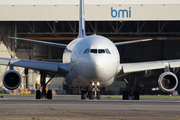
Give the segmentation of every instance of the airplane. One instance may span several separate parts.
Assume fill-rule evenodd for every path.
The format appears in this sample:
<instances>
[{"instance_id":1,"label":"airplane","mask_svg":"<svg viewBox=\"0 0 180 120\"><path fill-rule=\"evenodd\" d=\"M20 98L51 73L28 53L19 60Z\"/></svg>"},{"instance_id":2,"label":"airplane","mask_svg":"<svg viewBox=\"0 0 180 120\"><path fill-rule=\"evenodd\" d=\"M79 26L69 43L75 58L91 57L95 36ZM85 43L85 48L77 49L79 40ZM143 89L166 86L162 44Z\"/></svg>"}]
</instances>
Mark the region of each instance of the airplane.
<instances>
[{"instance_id":1,"label":"airplane","mask_svg":"<svg viewBox=\"0 0 180 120\"><path fill-rule=\"evenodd\" d=\"M52 62L38 61L28 60L9 58L4 58L0 57L0 65L4 65L9 66L10 70L6 71L3 76L3 84L7 89L12 90L18 88L21 82L21 77L19 73L13 69L14 66L19 67L24 67L26 72L29 68L40 72L41 76L40 82L42 87L41 93L39 89L36 92L36 99L46 98L48 99L52 99L52 91L50 90L46 91L46 86L49 82L55 76L61 76L65 78L65 83L68 85L79 86L83 86L87 89L81 90L81 99L83 100L87 98L92 99L100 99L100 87L108 86L111 85L116 77L122 77L129 85L129 91L124 91L122 100L139 100L139 91L135 87L136 83L136 79L137 73L143 71L149 76L152 70L160 69L164 69L164 72L159 76L158 83L162 91L166 92L170 92L176 89L178 84L178 79L175 74L176 74L180 65L180 60L174 60L152 61L148 62L126 63L121 64L120 59L120 55L118 50L116 46L124 45L129 44L141 42L147 42L153 39L147 39L130 41L113 43L112 41L107 38L100 35L92 35L86 36L85 29L84 3L84 0L80 0L79 11L79 34L77 38L73 40L68 44L61 44L57 43L34 40L27 39L14 37L8 37L11 39L21 40L25 41L38 43L56 47L64 48L63 59L63 63ZM47 83L45 80L47 74L51 76L50 80ZM129 76L128 80L123 76ZM170 68L173 68L173 72L170 71Z\"/></svg>"}]
</instances>

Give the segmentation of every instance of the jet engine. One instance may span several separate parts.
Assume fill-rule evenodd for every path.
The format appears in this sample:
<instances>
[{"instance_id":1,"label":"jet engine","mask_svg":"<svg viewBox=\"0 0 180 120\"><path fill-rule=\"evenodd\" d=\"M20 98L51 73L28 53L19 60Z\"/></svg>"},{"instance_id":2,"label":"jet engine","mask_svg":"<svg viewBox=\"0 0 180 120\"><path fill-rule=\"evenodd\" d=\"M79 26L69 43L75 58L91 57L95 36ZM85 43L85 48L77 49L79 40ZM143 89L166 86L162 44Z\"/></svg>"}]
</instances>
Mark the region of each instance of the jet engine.
<instances>
[{"instance_id":1,"label":"jet engine","mask_svg":"<svg viewBox=\"0 0 180 120\"><path fill-rule=\"evenodd\" d=\"M165 72L161 74L158 80L159 87L160 87L162 91L167 92L171 92L177 88L178 83L178 79L174 73L170 72Z\"/></svg>"},{"instance_id":2,"label":"jet engine","mask_svg":"<svg viewBox=\"0 0 180 120\"><path fill-rule=\"evenodd\" d=\"M3 83L6 88L10 90L14 90L14 89L18 88L21 82L21 77L19 73L17 71L13 70L9 70L5 72L3 76Z\"/></svg>"}]
</instances>

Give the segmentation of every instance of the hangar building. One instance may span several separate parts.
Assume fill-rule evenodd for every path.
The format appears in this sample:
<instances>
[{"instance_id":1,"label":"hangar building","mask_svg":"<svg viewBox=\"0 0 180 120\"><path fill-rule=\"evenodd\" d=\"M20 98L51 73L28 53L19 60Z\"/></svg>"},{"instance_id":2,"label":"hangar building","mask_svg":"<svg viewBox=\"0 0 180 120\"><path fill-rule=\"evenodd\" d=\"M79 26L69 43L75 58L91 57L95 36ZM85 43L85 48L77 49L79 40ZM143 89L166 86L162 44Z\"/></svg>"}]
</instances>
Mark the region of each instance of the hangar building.
<instances>
[{"instance_id":1,"label":"hangar building","mask_svg":"<svg viewBox=\"0 0 180 120\"><path fill-rule=\"evenodd\" d=\"M106 0L85 0L85 8L86 30L86 35L96 34L106 36L114 42L149 38L153 38L154 41L121 46L118 46L122 63L131 62L150 61L170 59L180 59L180 51L179 47L180 43L180 13L179 15L180 7L180 0L175 0L171 1L167 0L153 0L149 1L141 0L112 0L114 1ZM8 39L8 36L13 36L33 39L38 40L42 40L67 44L73 39L77 37L78 33L79 4L79 0L1 0L0 3L0 57L6 57L45 61L61 62L62 54L64 50L62 49L48 46ZM152 71L151 76L146 78L142 75L145 73L139 73L138 78L141 86L147 86L143 88L145 93L150 90L150 88L158 86L157 81L159 76L164 70L160 70L158 71ZM110 90L118 92L121 87L125 86L125 82L118 77L113 85L106 87L106 91ZM33 84L38 78L38 72L30 70L29 73L28 87L34 88ZM22 88L26 87L26 77L24 74L24 69L16 68L23 77ZM10 67L4 66L0 66L0 77L1 79L4 73ZM179 71L176 75L180 78ZM1 82L1 86L3 86Z\"/></svg>"}]
</instances>

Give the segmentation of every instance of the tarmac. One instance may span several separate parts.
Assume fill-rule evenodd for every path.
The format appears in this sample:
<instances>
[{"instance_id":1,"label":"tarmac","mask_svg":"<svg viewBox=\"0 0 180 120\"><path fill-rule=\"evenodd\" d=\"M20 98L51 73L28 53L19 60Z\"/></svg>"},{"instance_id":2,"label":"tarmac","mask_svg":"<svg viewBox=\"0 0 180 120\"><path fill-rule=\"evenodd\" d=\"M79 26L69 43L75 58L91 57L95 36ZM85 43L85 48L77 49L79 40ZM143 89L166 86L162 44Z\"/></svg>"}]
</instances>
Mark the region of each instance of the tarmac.
<instances>
[{"instance_id":1,"label":"tarmac","mask_svg":"<svg viewBox=\"0 0 180 120\"><path fill-rule=\"evenodd\" d=\"M162 119L173 120L180 120L180 99L143 99L135 101L129 100L125 101L119 98L109 98L106 96L101 96L101 100L88 100L90 99L82 100L80 99L80 95L61 95L53 96L52 100L43 99L37 100L32 96L20 96L6 95L2 97L4 98L0 98L0 119L25 120L33 120L31 119L44 120L81 120L100 120L98 119L105 120L103 119L110 120L145 120L143 119L152 120L158 120Z\"/></svg>"}]
</instances>

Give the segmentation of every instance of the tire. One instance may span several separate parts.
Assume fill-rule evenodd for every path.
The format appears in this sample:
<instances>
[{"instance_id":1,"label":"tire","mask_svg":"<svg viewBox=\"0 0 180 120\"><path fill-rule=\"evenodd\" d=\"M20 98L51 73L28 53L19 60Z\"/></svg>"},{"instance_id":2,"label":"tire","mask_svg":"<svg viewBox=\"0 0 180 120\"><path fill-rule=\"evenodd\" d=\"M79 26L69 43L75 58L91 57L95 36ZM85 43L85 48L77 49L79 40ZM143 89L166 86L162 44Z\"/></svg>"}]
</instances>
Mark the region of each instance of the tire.
<instances>
[{"instance_id":1,"label":"tire","mask_svg":"<svg viewBox=\"0 0 180 120\"><path fill-rule=\"evenodd\" d=\"M37 90L36 93L36 99L40 99L41 97L40 90Z\"/></svg>"},{"instance_id":2,"label":"tire","mask_svg":"<svg viewBox=\"0 0 180 120\"><path fill-rule=\"evenodd\" d=\"M140 99L139 94L139 92L137 91L135 92L135 96L134 100L139 100Z\"/></svg>"},{"instance_id":3,"label":"tire","mask_svg":"<svg viewBox=\"0 0 180 120\"><path fill-rule=\"evenodd\" d=\"M94 99L94 92L93 91L89 91L89 99Z\"/></svg>"},{"instance_id":4,"label":"tire","mask_svg":"<svg viewBox=\"0 0 180 120\"><path fill-rule=\"evenodd\" d=\"M52 99L52 91L50 90L48 90L47 95L47 99Z\"/></svg>"},{"instance_id":5,"label":"tire","mask_svg":"<svg viewBox=\"0 0 180 120\"><path fill-rule=\"evenodd\" d=\"M129 92L125 91L123 93L123 98L121 99L125 100L128 100L128 93Z\"/></svg>"},{"instance_id":6,"label":"tire","mask_svg":"<svg viewBox=\"0 0 180 120\"><path fill-rule=\"evenodd\" d=\"M86 91L83 90L81 93L81 100L87 99L86 98Z\"/></svg>"},{"instance_id":7,"label":"tire","mask_svg":"<svg viewBox=\"0 0 180 120\"><path fill-rule=\"evenodd\" d=\"M100 92L97 92L97 99L100 100Z\"/></svg>"}]
</instances>

